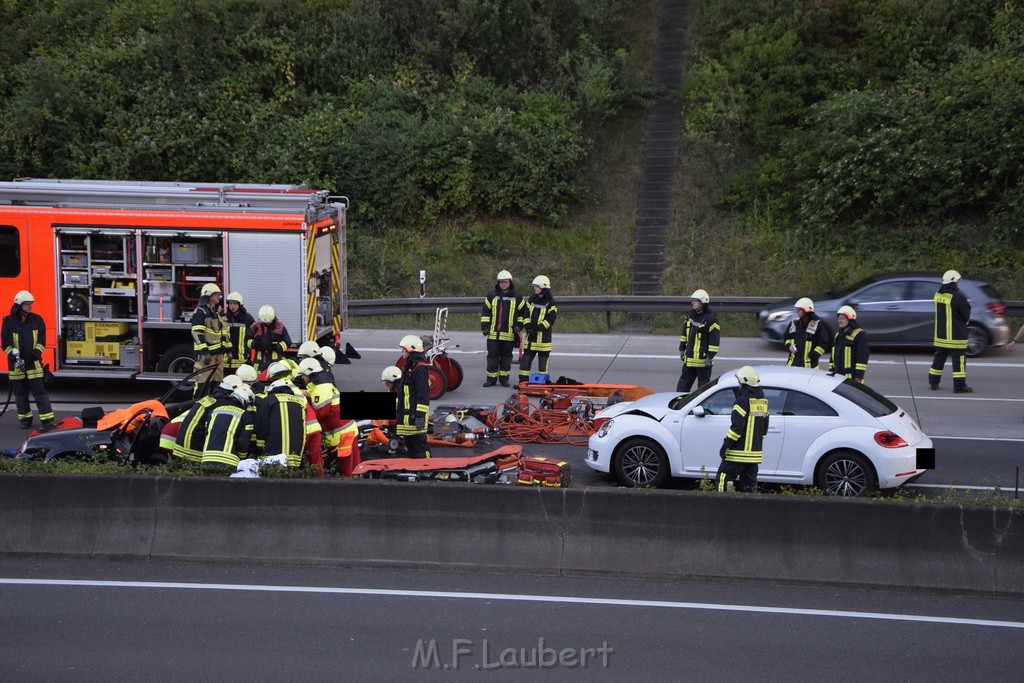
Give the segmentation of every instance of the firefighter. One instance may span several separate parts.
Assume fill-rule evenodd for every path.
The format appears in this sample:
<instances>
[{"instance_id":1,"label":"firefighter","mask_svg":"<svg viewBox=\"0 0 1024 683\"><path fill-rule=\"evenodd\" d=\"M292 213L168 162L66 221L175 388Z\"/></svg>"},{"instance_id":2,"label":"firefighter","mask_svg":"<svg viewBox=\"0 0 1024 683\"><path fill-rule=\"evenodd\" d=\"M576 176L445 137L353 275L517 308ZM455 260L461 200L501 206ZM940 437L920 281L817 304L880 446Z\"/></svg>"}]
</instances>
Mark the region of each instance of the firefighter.
<instances>
[{"instance_id":1,"label":"firefighter","mask_svg":"<svg viewBox=\"0 0 1024 683\"><path fill-rule=\"evenodd\" d=\"M237 389L245 383L236 375L229 375L208 395L198 399L180 421L172 452L173 456L180 459L181 465L197 465L201 463L208 425L212 409L225 403L226 399Z\"/></svg>"},{"instance_id":2,"label":"firefighter","mask_svg":"<svg viewBox=\"0 0 1024 683\"><path fill-rule=\"evenodd\" d=\"M709 294L704 290L699 288L691 296L691 309L684 324L679 343L679 351L683 367L675 391L688 394L695 380L699 388L710 381L714 359L719 350L720 338L720 328L715 313L711 310Z\"/></svg>"},{"instance_id":3,"label":"firefighter","mask_svg":"<svg viewBox=\"0 0 1024 683\"><path fill-rule=\"evenodd\" d=\"M226 353L225 336L227 332L227 324L221 310L222 293L220 287L214 283L206 283L201 289L199 301L191 320L191 329L195 359L195 370L214 367L211 373L198 376L195 385L196 394L211 382L220 382L224 376L224 366Z\"/></svg>"},{"instance_id":4,"label":"firefighter","mask_svg":"<svg viewBox=\"0 0 1024 683\"><path fill-rule=\"evenodd\" d=\"M313 358L306 358L299 365L299 372L307 378L306 393L322 430L323 461L325 466L334 463L340 475L345 477L351 476L352 471L359 462L358 445L353 452L354 437L358 438L358 427L354 421L343 419L340 414L340 392L326 377L320 362Z\"/></svg>"},{"instance_id":5,"label":"firefighter","mask_svg":"<svg viewBox=\"0 0 1024 683\"><path fill-rule=\"evenodd\" d=\"M215 474L230 474L237 470L238 462L248 455L253 434L254 413L248 409L253 403L255 398L252 389L244 384L240 384L224 401L210 410L201 462L204 473Z\"/></svg>"},{"instance_id":6,"label":"firefighter","mask_svg":"<svg viewBox=\"0 0 1024 683\"><path fill-rule=\"evenodd\" d=\"M393 385L397 398L396 421L396 433L404 440L409 457L416 458L431 458L427 437L427 425L429 414L429 389L428 364L423 352L424 348L422 339L415 335L406 335L400 342L404 364L400 377Z\"/></svg>"},{"instance_id":7,"label":"firefighter","mask_svg":"<svg viewBox=\"0 0 1024 683\"><path fill-rule=\"evenodd\" d=\"M230 373L243 364L248 363L250 354L246 344L247 330L255 321L245 308L243 296L237 292L230 292L226 298L226 306L227 342L225 348L225 370Z\"/></svg>"},{"instance_id":8,"label":"firefighter","mask_svg":"<svg viewBox=\"0 0 1024 683\"><path fill-rule=\"evenodd\" d=\"M973 388L966 384L966 353L968 341L971 306L967 298L960 290L961 275L955 270L947 270L943 276L941 285L934 296L935 319L934 334L934 344L935 350L932 364L929 370L929 385L932 390L938 390L947 356L952 356L953 393L973 393Z\"/></svg>"},{"instance_id":9,"label":"firefighter","mask_svg":"<svg viewBox=\"0 0 1024 683\"><path fill-rule=\"evenodd\" d=\"M520 306L520 326L524 333L523 346L523 353L519 368L519 382L528 382L534 357L538 357L538 373L545 375L549 375L549 358L552 348L552 329L556 321L558 309L552 294L550 281L547 276L539 275L532 281L533 293L528 299L523 300Z\"/></svg>"},{"instance_id":10,"label":"firefighter","mask_svg":"<svg viewBox=\"0 0 1024 683\"><path fill-rule=\"evenodd\" d=\"M301 466L306 434L306 400L291 380L292 370L284 362L276 361L267 368L267 376L270 383L265 395L257 406L254 434L257 447L266 456L285 454L289 468L297 468Z\"/></svg>"},{"instance_id":11,"label":"firefighter","mask_svg":"<svg viewBox=\"0 0 1024 683\"><path fill-rule=\"evenodd\" d=\"M54 426L56 422L44 381L43 353L46 347L46 325L42 317L32 311L35 298L29 291L21 290L15 295L14 302L9 314L3 318L0 342L7 357L9 373L8 377L16 404L21 429L30 429L33 422L33 412L29 399L30 392L36 403L42 428L47 429Z\"/></svg>"},{"instance_id":12,"label":"firefighter","mask_svg":"<svg viewBox=\"0 0 1024 683\"><path fill-rule=\"evenodd\" d=\"M829 366L829 372L833 374L839 374L863 383L869 357L869 350L867 334L856 322L857 312L850 306L841 306L837 313L838 330L834 339Z\"/></svg>"},{"instance_id":13,"label":"firefighter","mask_svg":"<svg viewBox=\"0 0 1024 683\"><path fill-rule=\"evenodd\" d=\"M299 347L296 356L301 366L301 361L305 359L310 358L316 361L320 368L316 377L316 383L329 382L337 388L337 384L333 375L332 367L336 358L334 351L331 347L325 346L321 347L314 341L305 341Z\"/></svg>"},{"instance_id":14,"label":"firefighter","mask_svg":"<svg viewBox=\"0 0 1024 683\"><path fill-rule=\"evenodd\" d=\"M717 491L726 491L728 481L735 481L735 489L740 492L756 493L759 464L762 460L763 444L769 425L769 404L760 385L760 375L754 367L744 366L735 373L739 384L731 414L731 426L725 437L720 450L721 464L717 473Z\"/></svg>"},{"instance_id":15,"label":"firefighter","mask_svg":"<svg viewBox=\"0 0 1024 683\"><path fill-rule=\"evenodd\" d=\"M282 359L284 353L291 344L291 339L283 323L277 319L275 309L269 305L263 305L258 312L258 320L251 325L247 332L247 348L256 352L256 365L258 369L265 370L274 362Z\"/></svg>"},{"instance_id":16,"label":"firefighter","mask_svg":"<svg viewBox=\"0 0 1024 683\"><path fill-rule=\"evenodd\" d=\"M513 348L520 345L520 326L518 315L521 299L515 290L511 273L507 269L498 272L494 289L485 296L480 319L481 329L486 339L487 355L487 367L484 387L490 387L499 382L504 387L510 387L509 378L513 352Z\"/></svg>"},{"instance_id":17,"label":"firefighter","mask_svg":"<svg viewBox=\"0 0 1024 683\"><path fill-rule=\"evenodd\" d=\"M789 353L787 365L801 367L818 369L820 356L830 347L829 334L825 326L814 312L814 303L809 297L802 297L795 303L796 317L789 325L784 343Z\"/></svg>"}]
</instances>

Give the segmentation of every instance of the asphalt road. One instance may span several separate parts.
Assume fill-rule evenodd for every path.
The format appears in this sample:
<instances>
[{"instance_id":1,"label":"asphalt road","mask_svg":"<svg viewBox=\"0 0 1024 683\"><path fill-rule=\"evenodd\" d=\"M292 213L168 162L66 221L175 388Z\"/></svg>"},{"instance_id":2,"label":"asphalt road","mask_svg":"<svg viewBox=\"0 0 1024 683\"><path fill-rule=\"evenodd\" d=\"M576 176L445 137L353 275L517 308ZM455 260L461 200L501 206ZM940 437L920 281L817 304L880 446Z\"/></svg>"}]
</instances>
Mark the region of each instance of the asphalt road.
<instances>
[{"instance_id":1,"label":"asphalt road","mask_svg":"<svg viewBox=\"0 0 1024 683\"><path fill-rule=\"evenodd\" d=\"M0 560L0 664L7 681L145 680L247 681L540 680L955 680L1018 681L1021 675L1019 653L1024 634L1019 600L799 586L757 586L724 582L341 569L194 563L6 560Z\"/></svg>"},{"instance_id":2,"label":"asphalt road","mask_svg":"<svg viewBox=\"0 0 1024 683\"><path fill-rule=\"evenodd\" d=\"M921 490L950 487L1014 489L1018 467L1024 464L1024 353L1010 354L1000 349L968 362L968 380L976 392L970 395L954 395L948 367L940 392L928 389L927 372L932 358L928 351L887 352L875 350L869 363L867 382L905 408L937 443L937 469L918 480ZM674 390L680 367L676 336L597 334L556 334L550 369L553 378L562 375L587 383L637 384L658 391ZM358 348L363 358L334 369L344 391L381 391L380 371L399 357L397 342L408 331L348 329L343 339ZM167 384L136 381L93 381L60 379L52 395L58 415L76 414L87 404L112 408L161 394ZM451 332L450 354L465 369L465 380L460 388L443 396L435 405L475 405L500 403L512 393L507 389L482 387L486 363L483 337L476 332ZM757 338L724 338L714 373L728 372L744 365L780 364L785 355ZM607 485L608 480L590 471L583 463L584 447L529 445L526 452L560 457L572 463L576 483ZM23 438L12 409L0 421L0 446L16 446ZM453 454L464 455L463 449L450 449Z\"/></svg>"}]
</instances>

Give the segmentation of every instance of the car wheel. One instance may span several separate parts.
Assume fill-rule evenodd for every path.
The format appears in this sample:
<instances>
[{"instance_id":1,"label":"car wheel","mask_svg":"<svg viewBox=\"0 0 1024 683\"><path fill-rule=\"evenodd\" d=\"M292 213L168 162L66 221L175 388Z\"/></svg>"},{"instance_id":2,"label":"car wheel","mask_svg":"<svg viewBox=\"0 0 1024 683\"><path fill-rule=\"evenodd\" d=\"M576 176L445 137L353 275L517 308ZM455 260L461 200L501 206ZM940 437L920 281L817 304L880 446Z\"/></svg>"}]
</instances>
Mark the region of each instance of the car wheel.
<instances>
[{"instance_id":1,"label":"car wheel","mask_svg":"<svg viewBox=\"0 0 1024 683\"><path fill-rule=\"evenodd\" d=\"M829 495L847 497L864 496L877 490L877 478L869 461L862 455L853 451L843 450L832 453L824 458L818 466L815 478L815 485Z\"/></svg>"},{"instance_id":2,"label":"car wheel","mask_svg":"<svg viewBox=\"0 0 1024 683\"><path fill-rule=\"evenodd\" d=\"M968 327L968 337L966 355L969 357L976 357L982 355L987 349L990 343L989 336L986 329L980 325L970 324Z\"/></svg>"},{"instance_id":3,"label":"car wheel","mask_svg":"<svg viewBox=\"0 0 1024 683\"><path fill-rule=\"evenodd\" d=\"M614 461L614 471L620 482L626 485L636 487L660 487L667 479L669 475L669 463L663 448L653 441L645 438L632 438L623 442L615 452Z\"/></svg>"}]
</instances>

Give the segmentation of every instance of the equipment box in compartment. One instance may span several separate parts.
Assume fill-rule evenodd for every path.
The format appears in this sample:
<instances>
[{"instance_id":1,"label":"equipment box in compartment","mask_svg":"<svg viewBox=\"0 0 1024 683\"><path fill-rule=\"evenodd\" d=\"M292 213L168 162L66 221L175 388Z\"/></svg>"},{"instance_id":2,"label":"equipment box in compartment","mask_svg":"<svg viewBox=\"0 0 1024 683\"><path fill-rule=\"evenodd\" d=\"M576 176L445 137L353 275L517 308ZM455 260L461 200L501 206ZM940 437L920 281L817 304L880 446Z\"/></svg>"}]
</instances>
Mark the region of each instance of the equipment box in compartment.
<instances>
[{"instance_id":1,"label":"equipment box in compartment","mask_svg":"<svg viewBox=\"0 0 1024 683\"><path fill-rule=\"evenodd\" d=\"M177 320L178 314L177 301L165 299L161 301L159 298L155 299L151 295L147 301L147 320L152 321L165 322L169 322Z\"/></svg>"},{"instance_id":2,"label":"equipment box in compartment","mask_svg":"<svg viewBox=\"0 0 1024 683\"><path fill-rule=\"evenodd\" d=\"M203 242L172 242L171 255L172 264L192 264L203 263L208 260L208 253L207 244Z\"/></svg>"},{"instance_id":3,"label":"equipment box in compartment","mask_svg":"<svg viewBox=\"0 0 1024 683\"><path fill-rule=\"evenodd\" d=\"M90 281L89 275L87 272L73 271L63 271L64 283L66 285L87 285Z\"/></svg>"},{"instance_id":4,"label":"equipment box in compartment","mask_svg":"<svg viewBox=\"0 0 1024 683\"><path fill-rule=\"evenodd\" d=\"M87 257L83 254L76 254L66 253L62 255L62 266L66 268L86 268L87 264Z\"/></svg>"},{"instance_id":5,"label":"equipment box in compartment","mask_svg":"<svg viewBox=\"0 0 1024 683\"><path fill-rule=\"evenodd\" d=\"M104 304L94 304L92 308L93 317L101 320L115 318L122 318L127 317L127 301L115 301L115 302Z\"/></svg>"},{"instance_id":6,"label":"equipment box in compartment","mask_svg":"<svg viewBox=\"0 0 1024 683\"><path fill-rule=\"evenodd\" d=\"M122 344L119 350L119 362L122 367L135 368L140 368L140 353L141 347L137 344Z\"/></svg>"},{"instance_id":7,"label":"equipment box in compartment","mask_svg":"<svg viewBox=\"0 0 1024 683\"><path fill-rule=\"evenodd\" d=\"M65 361L70 364L88 363L92 364L111 365L118 364L121 346L118 342L105 342L101 343L82 341L67 341L65 349Z\"/></svg>"}]
</instances>

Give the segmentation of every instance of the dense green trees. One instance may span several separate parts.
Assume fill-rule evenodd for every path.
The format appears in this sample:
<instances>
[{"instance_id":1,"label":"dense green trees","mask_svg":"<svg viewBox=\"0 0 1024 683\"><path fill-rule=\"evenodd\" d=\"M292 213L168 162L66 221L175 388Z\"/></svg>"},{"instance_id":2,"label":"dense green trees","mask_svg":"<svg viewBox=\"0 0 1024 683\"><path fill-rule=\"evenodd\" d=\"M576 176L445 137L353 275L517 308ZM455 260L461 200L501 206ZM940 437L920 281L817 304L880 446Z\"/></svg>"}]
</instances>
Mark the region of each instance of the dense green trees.
<instances>
[{"instance_id":1,"label":"dense green trees","mask_svg":"<svg viewBox=\"0 0 1024 683\"><path fill-rule=\"evenodd\" d=\"M172 180L305 181L356 197L354 209L365 224L428 221L441 214L513 213L557 224L581 190L580 162L591 148L587 133L631 96L624 74L623 6L613 0L139 0L96 3L79 0L6 0L0 7L6 38L0 45L0 177L33 176Z\"/></svg>"},{"instance_id":2,"label":"dense green trees","mask_svg":"<svg viewBox=\"0 0 1024 683\"><path fill-rule=\"evenodd\" d=\"M999 247L1019 246L1024 219L1024 4L1006 0L708 0L702 2L695 65L688 83L688 134L722 171L723 200L741 214L773 206L779 227L807 230L820 243L873 244L877 249L943 242L949 247L986 242L991 248L990 266L1020 262L1020 251L1008 255ZM909 265L916 250L905 251Z\"/></svg>"}]
</instances>

